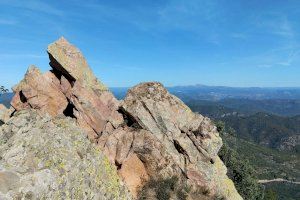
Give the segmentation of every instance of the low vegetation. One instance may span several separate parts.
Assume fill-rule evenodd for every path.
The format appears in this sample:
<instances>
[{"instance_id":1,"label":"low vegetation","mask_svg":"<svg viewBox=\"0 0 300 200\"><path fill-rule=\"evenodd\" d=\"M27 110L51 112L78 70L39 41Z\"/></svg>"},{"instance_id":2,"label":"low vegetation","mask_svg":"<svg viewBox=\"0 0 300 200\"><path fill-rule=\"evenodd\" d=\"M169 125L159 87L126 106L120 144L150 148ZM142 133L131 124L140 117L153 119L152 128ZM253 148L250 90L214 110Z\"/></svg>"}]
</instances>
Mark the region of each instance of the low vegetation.
<instances>
[{"instance_id":1,"label":"low vegetation","mask_svg":"<svg viewBox=\"0 0 300 200\"><path fill-rule=\"evenodd\" d=\"M220 158L224 163L228 169L228 176L232 179L235 184L236 188L240 194L244 199L251 200L258 200L263 199L264 195L262 186L259 184L257 179L255 175L253 167L250 165L248 160L242 159L234 149L230 148L228 144L224 140L224 144L221 149L219 153ZM216 125L219 132L224 138L227 135L234 135L233 129L226 129L224 122L217 122Z\"/></svg>"},{"instance_id":2,"label":"low vegetation","mask_svg":"<svg viewBox=\"0 0 300 200\"><path fill-rule=\"evenodd\" d=\"M174 176L169 178L164 179L160 178L156 180L150 180L142 189L139 194L139 200L148 200L152 199L165 200L175 199L178 200L199 199L199 198L204 200L209 199L209 190L206 188L199 188L195 191L192 190L187 184L180 181L178 177Z\"/></svg>"},{"instance_id":3,"label":"low vegetation","mask_svg":"<svg viewBox=\"0 0 300 200\"><path fill-rule=\"evenodd\" d=\"M243 174L253 174L252 176L257 178L270 180L272 179L281 178L293 181L299 181L300 167L300 158L299 154L294 154L284 151L279 151L275 149L269 148L263 146L237 137L238 133L233 129L223 122L217 120L216 124L225 144L222 148L219 154L228 168L229 176L232 176L232 171L238 167L239 169L243 169ZM292 200L297 199L295 195L299 193L299 186L294 184L280 183L270 183L262 185L266 188L264 196L264 200L282 199L286 200L287 199ZM231 177L235 183L238 190L242 194L240 186L244 185L246 182L240 182ZM248 165L252 165L250 172L248 168L243 165ZM240 170L235 170L235 173L240 172Z\"/></svg>"}]
</instances>

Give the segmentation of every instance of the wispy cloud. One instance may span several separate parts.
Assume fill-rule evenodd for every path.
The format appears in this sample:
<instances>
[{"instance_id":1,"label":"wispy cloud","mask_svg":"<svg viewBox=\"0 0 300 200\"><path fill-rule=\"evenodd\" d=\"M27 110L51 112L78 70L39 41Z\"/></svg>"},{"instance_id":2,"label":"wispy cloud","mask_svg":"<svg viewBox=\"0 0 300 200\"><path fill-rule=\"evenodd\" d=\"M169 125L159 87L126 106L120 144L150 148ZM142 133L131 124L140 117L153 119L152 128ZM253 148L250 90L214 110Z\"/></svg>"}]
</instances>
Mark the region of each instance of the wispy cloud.
<instances>
[{"instance_id":1,"label":"wispy cloud","mask_svg":"<svg viewBox=\"0 0 300 200\"><path fill-rule=\"evenodd\" d=\"M236 33L232 33L231 32L230 37L237 39L247 39L249 36L247 34L243 33L239 33L235 32Z\"/></svg>"},{"instance_id":2,"label":"wispy cloud","mask_svg":"<svg viewBox=\"0 0 300 200\"><path fill-rule=\"evenodd\" d=\"M72 4L78 6L83 9L86 9L90 12L78 13L68 13L71 15L84 18L90 18L102 22L114 20L121 22L130 24L135 26L143 31L149 31L149 33L158 32L166 32L176 30L180 30L189 31L193 33L199 33L203 34L208 31L207 26L207 22L213 26L216 22L215 18L220 14L220 10L217 9L216 1L212 0L191 0L187 1L183 0L173 0L157 6L142 7L138 5L130 7L130 9L123 7L117 7L94 1L87 1L83 4L76 3Z\"/></svg>"},{"instance_id":3,"label":"wispy cloud","mask_svg":"<svg viewBox=\"0 0 300 200\"><path fill-rule=\"evenodd\" d=\"M290 66L295 60L299 59L300 52L299 50L297 51L291 51L288 56L287 59L277 63L278 65L285 66Z\"/></svg>"},{"instance_id":4,"label":"wispy cloud","mask_svg":"<svg viewBox=\"0 0 300 200\"><path fill-rule=\"evenodd\" d=\"M48 57L46 55L36 54L25 54L13 53L9 54L10 53L6 54L0 54L0 59L8 59L23 58L44 58Z\"/></svg>"},{"instance_id":5,"label":"wispy cloud","mask_svg":"<svg viewBox=\"0 0 300 200\"><path fill-rule=\"evenodd\" d=\"M17 21L8 19L0 19L0 25L13 25L17 24Z\"/></svg>"},{"instance_id":6,"label":"wispy cloud","mask_svg":"<svg viewBox=\"0 0 300 200\"><path fill-rule=\"evenodd\" d=\"M258 67L263 68L269 68L273 66L269 64L268 64L259 64Z\"/></svg>"},{"instance_id":7,"label":"wispy cloud","mask_svg":"<svg viewBox=\"0 0 300 200\"><path fill-rule=\"evenodd\" d=\"M289 49L291 50L271 51L270 51L264 54L248 58L245 60L251 60L252 63L257 66L263 68L282 67L287 67L292 66L296 63L299 63L300 57L300 50L296 51L293 49Z\"/></svg>"},{"instance_id":8,"label":"wispy cloud","mask_svg":"<svg viewBox=\"0 0 300 200\"><path fill-rule=\"evenodd\" d=\"M293 38L295 34L295 32L291 22L289 21L287 16L285 14L279 13L265 13L256 18L256 22L257 26L262 29L271 34L283 37L289 38Z\"/></svg>"},{"instance_id":9,"label":"wispy cloud","mask_svg":"<svg viewBox=\"0 0 300 200\"><path fill-rule=\"evenodd\" d=\"M47 3L45 2L47 1L35 0L28 0L24 1L16 0L1 0L0 3L0 5L5 6L9 6L16 7L33 11L38 12L46 13L49 14L62 16L63 15L63 11Z\"/></svg>"}]
</instances>

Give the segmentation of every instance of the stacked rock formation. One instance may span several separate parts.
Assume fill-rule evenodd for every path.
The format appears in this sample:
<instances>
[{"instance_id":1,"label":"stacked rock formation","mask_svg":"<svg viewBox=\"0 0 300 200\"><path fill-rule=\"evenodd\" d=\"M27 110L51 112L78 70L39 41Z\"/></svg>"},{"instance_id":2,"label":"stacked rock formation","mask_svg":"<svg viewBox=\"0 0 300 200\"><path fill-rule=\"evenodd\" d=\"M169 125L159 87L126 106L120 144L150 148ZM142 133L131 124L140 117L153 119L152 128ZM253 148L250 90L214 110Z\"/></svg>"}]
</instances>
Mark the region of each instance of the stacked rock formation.
<instances>
[{"instance_id":1,"label":"stacked rock formation","mask_svg":"<svg viewBox=\"0 0 300 200\"><path fill-rule=\"evenodd\" d=\"M236 190L233 183L226 175L227 170L217 154L222 145L222 141L213 123L207 118L193 112L180 100L168 92L161 84L156 82L142 83L129 90L126 98L122 101L118 101L113 95L94 75L80 51L63 38L49 45L48 50L52 70L43 74L34 65L29 68L24 79L14 89L15 95L11 104L16 113L23 110L34 109L42 115L49 115L53 118L64 116L71 117L76 123L108 158L111 164L115 165L119 175L133 195L137 198L139 192L147 182L160 178L177 177L180 181L196 191L203 187L207 190L206 194L209 198L242 199Z\"/></svg>"}]
</instances>

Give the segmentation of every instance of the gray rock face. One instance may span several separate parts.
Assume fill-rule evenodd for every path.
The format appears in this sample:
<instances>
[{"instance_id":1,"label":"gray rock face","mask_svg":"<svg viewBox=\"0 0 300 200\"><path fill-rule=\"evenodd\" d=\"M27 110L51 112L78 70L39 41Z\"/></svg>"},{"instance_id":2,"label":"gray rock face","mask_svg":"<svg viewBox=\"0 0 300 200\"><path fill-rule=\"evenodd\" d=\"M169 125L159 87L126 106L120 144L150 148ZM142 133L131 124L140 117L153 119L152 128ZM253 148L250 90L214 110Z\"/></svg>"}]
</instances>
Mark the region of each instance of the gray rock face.
<instances>
[{"instance_id":1,"label":"gray rock face","mask_svg":"<svg viewBox=\"0 0 300 200\"><path fill-rule=\"evenodd\" d=\"M19 112L0 128L0 200L21 199L111 199L131 199L131 198L125 187L121 186L115 167L111 165L105 155L95 148L95 147L87 138L86 134L80 129L76 125L74 120L70 118L51 118L48 116L41 117L36 111L28 110Z\"/></svg>"},{"instance_id":2,"label":"gray rock face","mask_svg":"<svg viewBox=\"0 0 300 200\"><path fill-rule=\"evenodd\" d=\"M123 102L122 107L128 115L132 117L141 128L147 130L152 135L153 141L163 154L159 154L156 163L160 163L163 166L160 174L166 177L173 176L186 177L188 184L195 188L200 187L208 187L210 195L232 200L233 199L242 199L236 190L232 182L226 175L227 171L225 166L217 155L219 150L222 145L222 141L216 128L210 120L198 114L193 113L183 102L176 97L170 94L160 83L151 82L149 83L143 83L136 86L129 90ZM161 167L154 167L156 177L159 173ZM155 152L150 150L150 157L155 159ZM143 154L139 153L141 159Z\"/></svg>"}]
</instances>

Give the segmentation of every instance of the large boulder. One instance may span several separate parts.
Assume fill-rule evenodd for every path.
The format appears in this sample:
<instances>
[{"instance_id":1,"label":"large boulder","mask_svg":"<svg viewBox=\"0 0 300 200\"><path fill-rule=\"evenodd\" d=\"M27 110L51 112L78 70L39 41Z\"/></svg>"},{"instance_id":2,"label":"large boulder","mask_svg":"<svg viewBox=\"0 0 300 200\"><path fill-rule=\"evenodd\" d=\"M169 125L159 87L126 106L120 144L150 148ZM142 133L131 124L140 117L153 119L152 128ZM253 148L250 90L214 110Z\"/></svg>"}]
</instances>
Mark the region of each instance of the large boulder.
<instances>
[{"instance_id":1,"label":"large boulder","mask_svg":"<svg viewBox=\"0 0 300 200\"><path fill-rule=\"evenodd\" d=\"M75 120L70 118L60 117L52 118L49 116L41 116L35 111L31 110L19 111L4 125L0 127L0 200L23 199L98 199L131 199L131 196L127 190L121 183L116 172L115 166L111 165L106 156L96 148L96 146L86 139L86 134L76 124Z\"/></svg>"}]
</instances>

